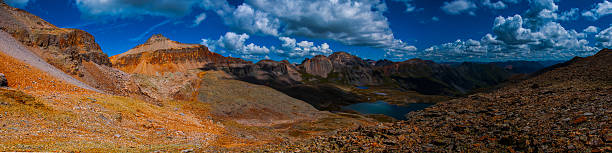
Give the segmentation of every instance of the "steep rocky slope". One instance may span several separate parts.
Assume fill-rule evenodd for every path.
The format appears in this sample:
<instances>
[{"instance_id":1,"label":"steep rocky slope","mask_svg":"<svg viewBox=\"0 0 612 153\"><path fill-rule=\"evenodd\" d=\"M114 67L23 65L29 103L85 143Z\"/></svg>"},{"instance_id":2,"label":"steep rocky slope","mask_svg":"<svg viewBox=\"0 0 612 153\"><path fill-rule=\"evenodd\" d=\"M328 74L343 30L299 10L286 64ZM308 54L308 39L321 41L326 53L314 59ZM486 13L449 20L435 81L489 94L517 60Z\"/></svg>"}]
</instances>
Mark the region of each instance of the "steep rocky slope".
<instances>
[{"instance_id":1,"label":"steep rocky slope","mask_svg":"<svg viewBox=\"0 0 612 153\"><path fill-rule=\"evenodd\" d=\"M554 66L534 77L524 81L506 86L490 93L479 93L462 98L439 103L422 111L413 112L406 115L410 120L393 123L344 130L333 136L292 143L288 143L273 147L268 147L262 150L275 151L282 150L287 151L308 150L316 152L322 151L393 152L612 152L612 89L612 50L605 49L593 56L584 58L576 58L571 61Z\"/></svg>"},{"instance_id":2,"label":"steep rocky slope","mask_svg":"<svg viewBox=\"0 0 612 153\"><path fill-rule=\"evenodd\" d=\"M23 10L9 6L3 2L0 2L0 30L6 32L28 49L48 63L77 79L92 87L105 92L121 95L137 95L138 93L127 77L125 73L110 67L111 65L107 55L103 53L92 35L84 31L76 29L59 28L38 17Z\"/></svg>"},{"instance_id":3,"label":"steep rocky slope","mask_svg":"<svg viewBox=\"0 0 612 153\"><path fill-rule=\"evenodd\" d=\"M337 82L347 84L359 86L370 85L379 85L382 81L380 76L376 76L375 69L371 65L367 63L357 56L351 55L345 52L336 52L331 55L327 57L323 56L317 56L312 59L305 59L299 67L306 73L328 79L327 81ZM331 65L326 66L327 62Z\"/></svg>"},{"instance_id":4,"label":"steep rocky slope","mask_svg":"<svg viewBox=\"0 0 612 153\"><path fill-rule=\"evenodd\" d=\"M89 152L136 152L162 150L171 151L177 151L189 148L197 148L215 145L217 137L224 132L222 128L203 116L208 116L207 106L202 104L185 102L181 103L167 103L164 108L136 99L101 94L82 89L58 79L34 67L7 56L0 54L0 72L7 74L10 88L0 88L0 108L3 112L0 116L0 140L0 150L7 151L53 151L62 152L66 151ZM188 105L197 105L198 110L193 110L194 106ZM7 68L4 64L9 64L12 66ZM16 71L12 68L20 70Z\"/></svg>"},{"instance_id":5,"label":"steep rocky slope","mask_svg":"<svg viewBox=\"0 0 612 153\"><path fill-rule=\"evenodd\" d=\"M69 83L70 84L89 90L98 91L90 86L76 79L71 76L67 75L62 71L47 63L18 42L12 37L8 34L3 31L0 31L0 53L5 56L5 60L18 60L34 67L49 74L58 79ZM2 64L6 71L18 71L21 70L10 63L12 62L6 62L6 61ZM12 75L12 72L4 72L8 75ZM19 80L19 77L15 78ZM15 76L9 76L12 77L17 77ZM16 80L10 80L13 81L18 81Z\"/></svg>"},{"instance_id":6,"label":"steep rocky slope","mask_svg":"<svg viewBox=\"0 0 612 153\"><path fill-rule=\"evenodd\" d=\"M169 72L179 72L203 67L208 64L226 65L233 64L249 64L251 63L237 58L225 57L219 54L211 52L205 46L197 44L186 44L173 41L161 35L157 34L149 38L146 43L139 45L132 49L124 53L110 57L114 67L128 73L155 75L159 76Z\"/></svg>"},{"instance_id":7,"label":"steep rocky slope","mask_svg":"<svg viewBox=\"0 0 612 153\"><path fill-rule=\"evenodd\" d=\"M40 49L40 52L36 52L42 57L48 59L49 63L61 69L70 74L79 74L80 66L82 61L90 61L100 65L110 66L110 62L107 55L102 52L92 36L86 32L76 29L59 28L30 13L20 9L11 7L4 3L0 3L0 29L10 34L24 45Z\"/></svg>"}]
</instances>

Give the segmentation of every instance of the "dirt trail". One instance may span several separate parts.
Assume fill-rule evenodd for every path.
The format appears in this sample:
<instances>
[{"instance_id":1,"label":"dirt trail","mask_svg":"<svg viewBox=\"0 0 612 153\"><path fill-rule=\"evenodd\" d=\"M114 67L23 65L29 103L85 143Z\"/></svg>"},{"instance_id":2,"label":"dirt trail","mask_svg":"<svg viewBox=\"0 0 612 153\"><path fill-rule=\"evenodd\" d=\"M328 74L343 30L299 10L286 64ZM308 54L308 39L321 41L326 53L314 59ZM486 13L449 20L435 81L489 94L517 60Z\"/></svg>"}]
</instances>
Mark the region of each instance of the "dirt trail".
<instances>
[{"instance_id":1,"label":"dirt trail","mask_svg":"<svg viewBox=\"0 0 612 153\"><path fill-rule=\"evenodd\" d=\"M36 55L23 46L21 43L16 40L9 34L5 32L0 30L0 51L12 57L20 60L47 73L54 77L65 81L69 83L84 89L92 90L93 91L102 93L102 92L64 73L64 72L49 64L47 62Z\"/></svg>"}]
</instances>

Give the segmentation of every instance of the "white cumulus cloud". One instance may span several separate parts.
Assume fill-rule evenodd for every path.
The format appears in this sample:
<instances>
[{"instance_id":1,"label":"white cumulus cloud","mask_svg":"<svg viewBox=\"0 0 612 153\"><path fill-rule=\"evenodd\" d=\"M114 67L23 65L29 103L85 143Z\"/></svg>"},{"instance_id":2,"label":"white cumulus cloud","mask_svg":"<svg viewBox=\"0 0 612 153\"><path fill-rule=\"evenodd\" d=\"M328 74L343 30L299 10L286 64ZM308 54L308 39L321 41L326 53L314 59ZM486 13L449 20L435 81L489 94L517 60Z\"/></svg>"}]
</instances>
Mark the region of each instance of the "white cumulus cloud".
<instances>
[{"instance_id":1,"label":"white cumulus cloud","mask_svg":"<svg viewBox=\"0 0 612 153\"><path fill-rule=\"evenodd\" d=\"M593 20L597 20L602 17L605 16L612 14L612 2L610 2L607 0L606 0L601 3L598 3L593 9L583 12L582 15L588 19Z\"/></svg>"},{"instance_id":2,"label":"white cumulus cloud","mask_svg":"<svg viewBox=\"0 0 612 153\"><path fill-rule=\"evenodd\" d=\"M507 8L507 5L503 2L500 0L494 3L493 3L489 0L484 0L483 3L483 5L489 8L494 9L503 9Z\"/></svg>"},{"instance_id":3,"label":"white cumulus cloud","mask_svg":"<svg viewBox=\"0 0 612 153\"><path fill-rule=\"evenodd\" d=\"M333 52L330 48L330 46L326 43L320 44L322 45L315 46L313 42L305 41L297 42L297 40L293 38L287 37L279 37L279 39L282 43L282 45L278 48L273 48L274 51L280 56L291 58L293 59L306 57L318 55L328 55L332 53Z\"/></svg>"},{"instance_id":4,"label":"white cumulus cloud","mask_svg":"<svg viewBox=\"0 0 612 153\"><path fill-rule=\"evenodd\" d=\"M589 26L583 30L583 32L588 33L597 33L599 30L599 28L594 26Z\"/></svg>"},{"instance_id":5,"label":"white cumulus cloud","mask_svg":"<svg viewBox=\"0 0 612 153\"><path fill-rule=\"evenodd\" d=\"M222 53L229 52L234 54L252 56L259 56L268 54L271 50L264 46L259 46L252 43L245 45L246 40L250 37L248 34L237 34L233 32L228 32L217 40L203 39L201 44L209 47L213 51Z\"/></svg>"},{"instance_id":6,"label":"white cumulus cloud","mask_svg":"<svg viewBox=\"0 0 612 153\"><path fill-rule=\"evenodd\" d=\"M603 30L595 36L596 41L598 41L597 46L604 48L612 48L612 26L608 28L604 30Z\"/></svg>"},{"instance_id":7,"label":"white cumulus cloud","mask_svg":"<svg viewBox=\"0 0 612 153\"><path fill-rule=\"evenodd\" d=\"M454 15L458 15L463 13L467 13L471 15L475 15L474 10L478 8L477 7L476 4L470 1L466 0L455 0L451 2L444 2L443 6L441 8L443 11L449 14Z\"/></svg>"},{"instance_id":8,"label":"white cumulus cloud","mask_svg":"<svg viewBox=\"0 0 612 153\"><path fill-rule=\"evenodd\" d=\"M405 48L415 48L400 40L396 39L392 31L389 26L389 21L383 14L386 10L386 2L379 0L271 0L248 0L236 7L231 6L225 1L204 0L202 4L204 8L215 12L224 19L224 23L233 29L251 34L259 34L276 36L280 37L291 36L301 36L311 38L331 39L347 45L364 46L378 48L388 51L391 50L398 50L409 51ZM401 2L411 3L411 0L397 0Z\"/></svg>"},{"instance_id":9,"label":"white cumulus cloud","mask_svg":"<svg viewBox=\"0 0 612 153\"><path fill-rule=\"evenodd\" d=\"M555 21L560 19L557 13L558 7L553 0L529 0L530 7L524 15L516 15L509 17L496 17L493 28L493 34L488 34L484 36L479 40L468 40L466 41L458 40L454 42L433 46L424 50L419 56L423 58L444 61L468 61L472 60L487 61L495 61L529 59L536 60L565 59L577 56L585 56L597 52L599 48L589 46L589 41L586 40L586 34L572 30L568 30ZM595 40L599 41L600 46L610 45L609 41L612 35L602 31Z\"/></svg>"}]
</instances>

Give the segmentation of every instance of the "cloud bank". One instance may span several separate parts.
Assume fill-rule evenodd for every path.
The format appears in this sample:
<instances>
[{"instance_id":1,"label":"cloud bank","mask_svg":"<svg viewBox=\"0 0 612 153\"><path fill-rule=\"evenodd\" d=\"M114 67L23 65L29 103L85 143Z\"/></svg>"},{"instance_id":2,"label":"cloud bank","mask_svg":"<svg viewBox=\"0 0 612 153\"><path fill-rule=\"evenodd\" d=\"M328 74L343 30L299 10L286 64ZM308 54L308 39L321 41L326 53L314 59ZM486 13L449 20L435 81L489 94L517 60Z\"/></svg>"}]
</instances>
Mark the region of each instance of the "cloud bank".
<instances>
[{"instance_id":1,"label":"cloud bank","mask_svg":"<svg viewBox=\"0 0 612 153\"><path fill-rule=\"evenodd\" d=\"M586 39L586 34L572 30L568 30L555 21L564 19L557 13L558 7L553 0L530 0L529 3L530 8L522 15L516 15L508 17L497 17L494 22L493 30L493 34L487 34L479 40L458 40L454 42L436 45L426 49L421 53L420 57L428 59L443 61L495 61L529 59L536 60L564 59L576 56L583 56L591 54L599 50L597 47L591 47ZM610 31L602 31L596 36L599 46L605 47L610 45L611 36ZM589 31L593 32L594 28L588 28L583 31Z\"/></svg>"},{"instance_id":2,"label":"cloud bank","mask_svg":"<svg viewBox=\"0 0 612 153\"><path fill-rule=\"evenodd\" d=\"M582 15L588 19L593 20L597 20L602 17L604 16L611 15L612 13L612 2L610 2L607 0L606 0L601 3L598 3L593 9L583 12Z\"/></svg>"},{"instance_id":3,"label":"cloud bank","mask_svg":"<svg viewBox=\"0 0 612 153\"><path fill-rule=\"evenodd\" d=\"M282 0L248 0L234 8L224 1L204 0L202 4L204 8L215 12L223 18L225 24L235 30L251 34L257 34L281 37L290 36L301 36L311 38L318 38L335 40L346 45L363 46L380 48L388 52L410 52L415 47L407 44L400 40L396 39L391 30L387 18L382 14L387 10L386 5L383 1L377 0L334 0L330 1L318 0L296 0L292 1ZM297 55L307 55L298 53Z\"/></svg>"}]
</instances>

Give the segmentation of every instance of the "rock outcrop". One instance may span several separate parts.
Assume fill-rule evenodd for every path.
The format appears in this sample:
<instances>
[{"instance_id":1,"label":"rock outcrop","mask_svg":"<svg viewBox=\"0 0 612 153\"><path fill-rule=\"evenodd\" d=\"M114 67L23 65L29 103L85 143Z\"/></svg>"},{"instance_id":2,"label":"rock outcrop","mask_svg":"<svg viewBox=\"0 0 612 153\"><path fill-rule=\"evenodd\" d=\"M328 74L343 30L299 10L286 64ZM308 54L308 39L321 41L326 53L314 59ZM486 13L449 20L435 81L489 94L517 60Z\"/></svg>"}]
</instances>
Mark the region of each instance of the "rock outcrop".
<instances>
[{"instance_id":1,"label":"rock outcrop","mask_svg":"<svg viewBox=\"0 0 612 153\"><path fill-rule=\"evenodd\" d=\"M226 57L216 53L209 51L207 47L199 44L186 44L173 41L161 35L157 34L149 38L146 43L140 45L124 53L110 57L114 67L128 73L154 75L160 76L168 72L180 72L192 69L201 68L209 64L214 64L220 66L247 64L251 63L238 58Z\"/></svg>"},{"instance_id":2,"label":"rock outcrop","mask_svg":"<svg viewBox=\"0 0 612 153\"><path fill-rule=\"evenodd\" d=\"M315 56L311 59L305 59L300 66L303 71L309 74L322 77L327 79L328 74L333 71L333 66L331 60L325 56L321 55L316 55L318 56Z\"/></svg>"},{"instance_id":3,"label":"rock outcrop","mask_svg":"<svg viewBox=\"0 0 612 153\"><path fill-rule=\"evenodd\" d=\"M18 88L31 88L39 85L41 80L29 81L23 76L30 76L30 79L38 76L45 75L41 73L47 74L59 80L65 81L66 83L85 89L96 91L98 90L69 75L50 64L38 56L7 33L3 31L0 31L0 56L2 57L0 60L0 72L9 75L8 79L11 80L11 87ZM30 69L36 69L43 72L34 71L30 71ZM55 89L49 88L48 92ZM20 83L22 83L28 84L26 85Z\"/></svg>"},{"instance_id":4,"label":"rock outcrop","mask_svg":"<svg viewBox=\"0 0 612 153\"><path fill-rule=\"evenodd\" d=\"M14 8L4 3L0 3L0 30L5 31L31 51L48 63L77 79L92 87L108 93L123 95L133 94L137 92L135 87L131 86L128 76L122 75L119 70L111 68L111 63L107 55L103 53L92 35L84 31L77 29L59 28L36 16L18 8Z\"/></svg>"},{"instance_id":5,"label":"rock outcrop","mask_svg":"<svg viewBox=\"0 0 612 153\"><path fill-rule=\"evenodd\" d=\"M214 64L208 65L202 68L204 70L222 70L234 76L235 78L253 83L266 85L274 87L283 87L295 85L300 84L303 79L301 74L298 70L296 66L292 64L285 60L283 61L262 60L254 64L248 64L225 66Z\"/></svg>"},{"instance_id":6,"label":"rock outcrop","mask_svg":"<svg viewBox=\"0 0 612 153\"><path fill-rule=\"evenodd\" d=\"M4 3L0 3L0 29L12 35L17 40L26 46L31 47L34 52L46 60L51 64L70 74L82 76L82 61L90 61L99 65L111 66L107 55L102 52L99 46L95 41L93 36L86 32L81 30L75 29L59 28L34 15L20 9L11 7Z\"/></svg>"},{"instance_id":7,"label":"rock outcrop","mask_svg":"<svg viewBox=\"0 0 612 153\"><path fill-rule=\"evenodd\" d=\"M326 81L330 81L344 84L361 86L366 85L379 85L382 81L379 77L373 76L376 74L373 65L367 62L356 56L349 54L345 52L336 52L326 57L321 55L316 56L311 59L305 59L299 67L302 71L308 74L320 77Z\"/></svg>"},{"instance_id":8,"label":"rock outcrop","mask_svg":"<svg viewBox=\"0 0 612 153\"><path fill-rule=\"evenodd\" d=\"M4 74L0 73L0 87L4 87L8 86L8 82Z\"/></svg>"}]
</instances>

